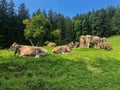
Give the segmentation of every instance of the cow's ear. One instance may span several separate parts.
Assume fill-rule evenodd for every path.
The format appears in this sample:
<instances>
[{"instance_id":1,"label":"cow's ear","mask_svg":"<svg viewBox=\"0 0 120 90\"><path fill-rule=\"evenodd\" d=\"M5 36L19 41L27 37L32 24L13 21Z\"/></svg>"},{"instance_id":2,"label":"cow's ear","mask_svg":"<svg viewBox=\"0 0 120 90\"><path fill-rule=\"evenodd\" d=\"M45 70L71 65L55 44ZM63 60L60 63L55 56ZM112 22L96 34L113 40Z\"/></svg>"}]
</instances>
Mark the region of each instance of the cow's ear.
<instances>
[{"instance_id":1,"label":"cow's ear","mask_svg":"<svg viewBox=\"0 0 120 90\"><path fill-rule=\"evenodd\" d=\"M19 43L14 42L15 45Z\"/></svg>"}]
</instances>

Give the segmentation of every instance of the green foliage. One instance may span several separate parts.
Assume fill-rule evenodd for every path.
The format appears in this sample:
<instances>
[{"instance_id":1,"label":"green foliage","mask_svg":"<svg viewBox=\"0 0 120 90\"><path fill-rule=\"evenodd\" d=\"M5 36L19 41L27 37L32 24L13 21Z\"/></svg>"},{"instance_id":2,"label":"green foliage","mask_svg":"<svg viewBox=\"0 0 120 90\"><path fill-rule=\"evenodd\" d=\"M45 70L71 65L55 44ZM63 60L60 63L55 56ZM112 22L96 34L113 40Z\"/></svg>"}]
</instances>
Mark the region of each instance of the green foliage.
<instances>
[{"instance_id":1,"label":"green foliage","mask_svg":"<svg viewBox=\"0 0 120 90\"><path fill-rule=\"evenodd\" d=\"M79 40L80 32L83 32L82 31L82 27L81 29L82 25L82 24L80 20L76 20L74 24L74 33L76 38L75 39L75 40ZM82 34L83 33L81 33L81 34Z\"/></svg>"},{"instance_id":2,"label":"green foliage","mask_svg":"<svg viewBox=\"0 0 120 90\"><path fill-rule=\"evenodd\" d=\"M0 53L0 89L3 90L9 89L10 90L47 90L80 90L78 89L85 90L119 90L120 88L119 86L120 82L120 54L120 44L119 42L120 36L113 36L115 37L108 38L107 41L112 45L114 49L113 51L109 51L97 49L79 48L73 49L71 53L69 54L55 54L51 53L53 47L42 47L45 48L49 51L49 55L41 58L37 58L25 57L14 56L14 52L9 52L6 50L1 50Z\"/></svg>"},{"instance_id":3,"label":"green foliage","mask_svg":"<svg viewBox=\"0 0 120 90\"><path fill-rule=\"evenodd\" d=\"M5 39L1 34L0 36L0 41L1 45L0 43L0 49L4 47L5 45L4 41L5 43Z\"/></svg>"},{"instance_id":4,"label":"green foliage","mask_svg":"<svg viewBox=\"0 0 120 90\"><path fill-rule=\"evenodd\" d=\"M42 14L37 14L34 16L29 20L27 19L28 20L23 20L23 23L26 24L26 28L24 30L24 34L26 38L27 39L29 39L35 42L32 43L35 43L37 45L42 45L40 44L44 41L42 40L45 40L49 37L51 29L51 25L48 19Z\"/></svg>"},{"instance_id":5,"label":"green foliage","mask_svg":"<svg viewBox=\"0 0 120 90\"><path fill-rule=\"evenodd\" d=\"M58 42L57 41L59 42L61 39L61 32L58 28L56 31L55 29L52 33L51 31L51 37L52 41Z\"/></svg>"},{"instance_id":6,"label":"green foliage","mask_svg":"<svg viewBox=\"0 0 120 90\"><path fill-rule=\"evenodd\" d=\"M119 31L120 25L120 9L117 9L115 13L114 17L112 17L112 31L111 29L112 33L113 33L117 35L119 35L120 33L120 29Z\"/></svg>"}]
</instances>

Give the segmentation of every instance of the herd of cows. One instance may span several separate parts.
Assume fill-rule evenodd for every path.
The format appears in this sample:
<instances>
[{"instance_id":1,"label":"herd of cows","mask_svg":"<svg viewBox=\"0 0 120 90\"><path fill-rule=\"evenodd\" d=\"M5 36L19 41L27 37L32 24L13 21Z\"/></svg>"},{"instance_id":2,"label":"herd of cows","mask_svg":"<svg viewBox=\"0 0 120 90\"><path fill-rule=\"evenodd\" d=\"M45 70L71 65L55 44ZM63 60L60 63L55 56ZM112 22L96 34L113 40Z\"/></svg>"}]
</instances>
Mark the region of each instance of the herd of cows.
<instances>
[{"instance_id":1,"label":"herd of cows","mask_svg":"<svg viewBox=\"0 0 120 90\"><path fill-rule=\"evenodd\" d=\"M80 42L71 42L65 45L63 45L57 46L55 42L51 42L47 41L43 43L47 45L47 46L54 47L54 50L53 48L52 53L58 54L59 53L63 54L64 53L70 53L73 47L74 48L97 48L107 50L113 50L112 46L109 44L107 42L105 37L94 36L90 35L81 35L79 41ZM35 46L21 45L15 42L14 42L9 49L10 51L14 51L14 55L19 54L19 56L33 56L37 58L38 57L44 56L48 55L48 51L46 49L39 47Z\"/></svg>"}]
</instances>

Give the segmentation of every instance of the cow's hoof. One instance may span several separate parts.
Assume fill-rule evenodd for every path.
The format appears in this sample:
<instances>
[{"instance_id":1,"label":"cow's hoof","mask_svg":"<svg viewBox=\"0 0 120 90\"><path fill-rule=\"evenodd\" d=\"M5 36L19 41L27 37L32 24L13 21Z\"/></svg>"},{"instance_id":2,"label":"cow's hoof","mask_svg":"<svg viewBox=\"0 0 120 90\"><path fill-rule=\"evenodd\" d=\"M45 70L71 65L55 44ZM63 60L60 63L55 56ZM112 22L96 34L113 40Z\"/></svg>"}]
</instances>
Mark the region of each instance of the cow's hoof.
<instances>
[{"instance_id":1,"label":"cow's hoof","mask_svg":"<svg viewBox=\"0 0 120 90\"><path fill-rule=\"evenodd\" d=\"M36 55L35 58L39 58L39 55Z\"/></svg>"}]
</instances>

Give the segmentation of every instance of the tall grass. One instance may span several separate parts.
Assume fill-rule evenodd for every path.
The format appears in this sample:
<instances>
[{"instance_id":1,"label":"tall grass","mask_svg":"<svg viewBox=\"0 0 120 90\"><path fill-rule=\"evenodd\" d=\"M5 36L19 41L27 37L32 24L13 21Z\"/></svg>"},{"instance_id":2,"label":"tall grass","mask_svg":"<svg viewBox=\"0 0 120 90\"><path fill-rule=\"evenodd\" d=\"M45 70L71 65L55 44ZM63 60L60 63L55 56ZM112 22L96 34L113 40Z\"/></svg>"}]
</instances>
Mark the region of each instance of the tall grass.
<instances>
[{"instance_id":1,"label":"tall grass","mask_svg":"<svg viewBox=\"0 0 120 90\"><path fill-rule=\"evenodd\" d=\"M78 48L71 50L73 51L69 54L54 54L50 51L54 48L52 47L42 47L45 48L49 51L49 55L45 57L39 58L24 57L14 56L13 52L9 52L6 50L1 50L0 53L0 90L119 90L120 88L120 49L120 45L119 40L120 42L120 36L113 36L115 37L108 38L107 41L112 45L114 49L113 51L109 51L97 49Z\"/></svg>"}]
</instances>

